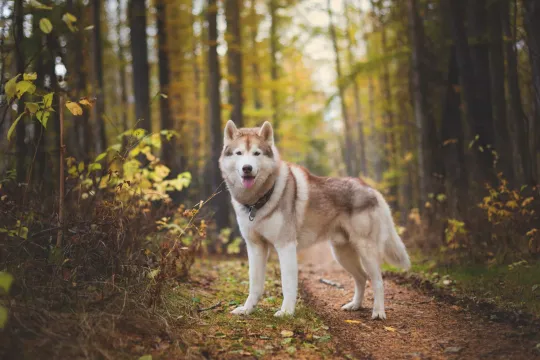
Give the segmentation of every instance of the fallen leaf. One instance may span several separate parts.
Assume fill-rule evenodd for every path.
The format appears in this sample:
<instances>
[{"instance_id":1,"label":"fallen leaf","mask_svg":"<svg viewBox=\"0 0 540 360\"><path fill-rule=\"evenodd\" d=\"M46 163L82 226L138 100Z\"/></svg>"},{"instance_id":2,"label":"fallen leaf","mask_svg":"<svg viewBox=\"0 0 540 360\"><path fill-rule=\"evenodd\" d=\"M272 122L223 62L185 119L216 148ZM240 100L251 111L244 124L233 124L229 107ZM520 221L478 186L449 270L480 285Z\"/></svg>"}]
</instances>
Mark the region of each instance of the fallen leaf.
<instances>
[{"instance_id":1,"label":"fallen leaf","mask_svg":"<svg viewBox=\"0 0 540 360\"><path fill-rule=\"evenodd\" d=\"M355 324L359 324L362 322L358 320L345 320L346 323Z\"/></svg>"},{"instance_id":2,"label":"fallen leaf","mask_svg":"<svg viewBox=\"0 0 540 360\"><path fill-rule=\"evenodd\" d=\"M388 326L384 326L384 329L387 331L392 332L396 332L396 329L392 327Z\"/></svg>"},{"instance_id":3,"label":"fallen leaf","mask_svg":"<svg viewBox=\"0 0 540 360\"><path fill-rule=\"evenodd\" d=\"M295 334L292 331L288 330L285 330L281 331L281 336L284 337L291 337Z\"/></svg>"}]
</instances>

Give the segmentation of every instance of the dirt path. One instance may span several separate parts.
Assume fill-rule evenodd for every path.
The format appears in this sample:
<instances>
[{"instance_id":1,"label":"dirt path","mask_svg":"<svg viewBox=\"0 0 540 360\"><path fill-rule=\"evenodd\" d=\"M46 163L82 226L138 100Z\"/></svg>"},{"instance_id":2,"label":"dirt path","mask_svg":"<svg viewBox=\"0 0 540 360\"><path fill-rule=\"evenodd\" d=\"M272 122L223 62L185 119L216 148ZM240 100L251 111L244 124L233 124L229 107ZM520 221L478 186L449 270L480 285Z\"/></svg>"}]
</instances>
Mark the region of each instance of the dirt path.
<instances>
[{"instance_id":1,"label":"dirt path","mask_svg":"<svg viewBox=\"0 0 540 360\"><path fill-rule=\"evenodd\" d=\"M354 284L352 279L333 259L327 244L323 244L300 253L300 279L306 300L317 312L329 326L335 338L339 339L339 346L359 358L388 359L523 359L540 358L540 354L534 350L538 334L525 329L491 321L485 317L454 305L438 301L432 297L413 288L397 284L389 280L385 280L385 293L387 321L371 321L372 292L369 283L367 288L362 310L355 312L344 312L339 308L351 299L354 291ZM321 277L344 285L344 290L320 282Z\"/></svg>"}]
</instances>

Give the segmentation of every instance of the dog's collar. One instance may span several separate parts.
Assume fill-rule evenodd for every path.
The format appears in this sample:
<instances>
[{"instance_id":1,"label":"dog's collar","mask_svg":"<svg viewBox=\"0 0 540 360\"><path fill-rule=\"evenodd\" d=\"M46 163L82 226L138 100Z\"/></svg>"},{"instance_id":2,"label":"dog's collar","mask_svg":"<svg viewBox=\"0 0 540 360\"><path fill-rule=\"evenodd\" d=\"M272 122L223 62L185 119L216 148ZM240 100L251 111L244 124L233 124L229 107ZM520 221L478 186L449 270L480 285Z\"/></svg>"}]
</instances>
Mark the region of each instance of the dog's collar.
<instances>
[{"instance_id":1,"label":"dog's collar","mask_svg":"<svg viewBox=\"0 0 540 360\"><path fill-rule=\"evenodd\" d=\"M253 204L251 205L243 204L249 214L249 221L253 221L257 212L257 210L261 209L269 200L274 190L275 184L269 189L270 190L266 193Z\"/></svg>"}]
</instances>

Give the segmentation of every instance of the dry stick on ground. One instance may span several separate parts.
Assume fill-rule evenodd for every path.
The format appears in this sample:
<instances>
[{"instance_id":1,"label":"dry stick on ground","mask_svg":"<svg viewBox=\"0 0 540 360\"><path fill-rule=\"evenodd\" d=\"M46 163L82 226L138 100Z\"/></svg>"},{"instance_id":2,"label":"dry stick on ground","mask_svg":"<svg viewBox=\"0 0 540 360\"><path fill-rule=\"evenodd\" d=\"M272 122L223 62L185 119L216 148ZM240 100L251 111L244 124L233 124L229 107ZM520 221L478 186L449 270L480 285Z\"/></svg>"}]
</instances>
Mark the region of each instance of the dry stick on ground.
<instances>
[{"instance_id":1,"label":"dry stick on ground","mask_svg":"<svg viewBox=\"0 0 540 360\"><path fill-rule=\"evenodd\" d=\"M333 281L322 278L318 281L327 285L333 286L339 289L344 289L343 285L340 284Z\"/></svg>"},{"instance_id":2,"label":"dry stick on ground","mask_svg":"<svg viewBox=\"0 0 540 360\"><path fill-rule=\"evenodd\" d=\"M221 301L220 301L214 305L211 306L206 308L198 309L198 312L202 312L214 309L220 306L221 306Z\"/></svg>"},{"instance_id":3,"label":"dry stick on ground","mask_svg":"<svg viewBox=\"0 0 540 360\"><path fill-rule=\"evenodd\" d=\"M61 94L59 98L59 106L60 128L60 182L59 205L59 214L58 218L59 222L59 230L57 236L56 246L59 248L62 246L64 215L63 217L64 203L64 159L65 155L64 134L64 124L63 95Z\"/></svg>"}]
</instances>

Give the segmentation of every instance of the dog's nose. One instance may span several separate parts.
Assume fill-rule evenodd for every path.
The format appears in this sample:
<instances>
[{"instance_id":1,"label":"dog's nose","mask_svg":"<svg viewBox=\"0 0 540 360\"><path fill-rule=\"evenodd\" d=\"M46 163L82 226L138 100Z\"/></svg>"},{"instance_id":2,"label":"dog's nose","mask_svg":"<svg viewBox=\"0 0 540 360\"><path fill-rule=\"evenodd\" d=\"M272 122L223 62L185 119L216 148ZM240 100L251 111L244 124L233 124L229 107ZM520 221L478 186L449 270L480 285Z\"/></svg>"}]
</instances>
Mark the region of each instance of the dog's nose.
<instances>
[{"instance_id":1,"label":"dog's nose","mask_svg":"<svg viewBox=\"0 0 540 360\"><path fill-rule=\"evenodd\" d=\"M253 169L251 165L244 165L242 168L244 174L248 174L252 172Z\"/></svg>"}]
</instances>

